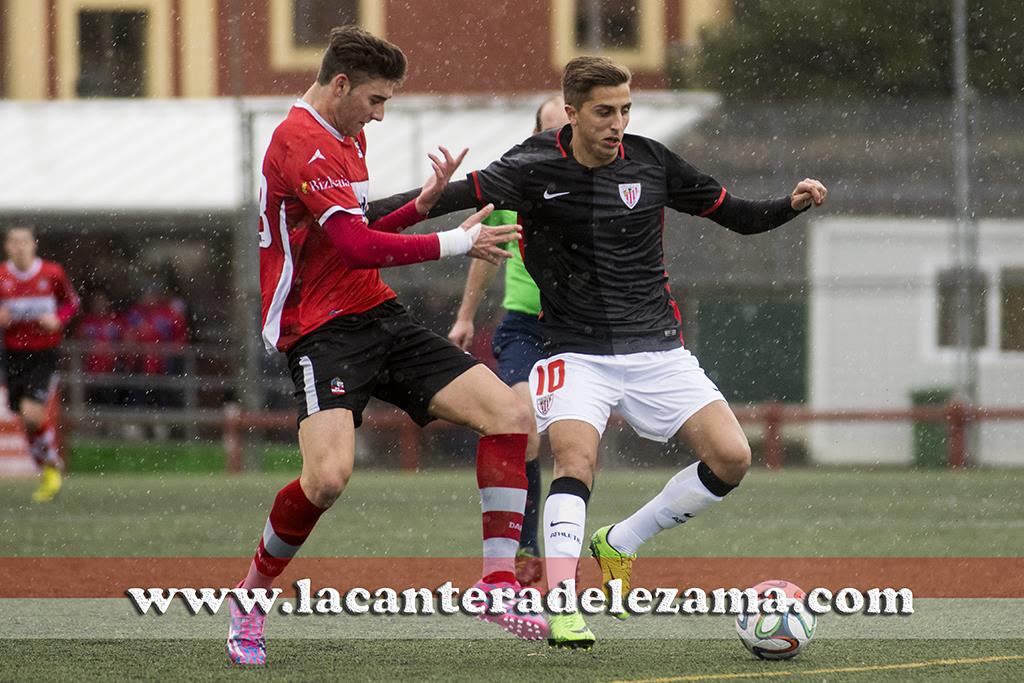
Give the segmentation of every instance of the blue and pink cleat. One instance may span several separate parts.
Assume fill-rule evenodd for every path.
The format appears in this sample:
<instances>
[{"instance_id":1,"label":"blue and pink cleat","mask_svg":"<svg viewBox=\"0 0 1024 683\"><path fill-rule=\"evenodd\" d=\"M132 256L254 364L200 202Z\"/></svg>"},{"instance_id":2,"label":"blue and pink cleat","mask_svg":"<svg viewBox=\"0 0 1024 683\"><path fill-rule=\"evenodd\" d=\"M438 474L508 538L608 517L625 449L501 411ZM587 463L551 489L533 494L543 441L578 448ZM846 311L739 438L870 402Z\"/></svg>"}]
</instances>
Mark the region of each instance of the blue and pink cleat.
<instances>
[{"instance_id":1,"label":"blue and pink cleat","mask_svg":"<svg viewBox=\"0 0 1024 683\"><path fill-rule=\"evenodd\" d=\"M236 600L229 598L230 627L226 647L229 660L236 665L261 666L266 664L266 645L263 633L266 615L262 613L258 607L254 607L250 614L246 614L238 605ZM242 587L240 583L236 588Z\"/></svg>"}]
</instances>

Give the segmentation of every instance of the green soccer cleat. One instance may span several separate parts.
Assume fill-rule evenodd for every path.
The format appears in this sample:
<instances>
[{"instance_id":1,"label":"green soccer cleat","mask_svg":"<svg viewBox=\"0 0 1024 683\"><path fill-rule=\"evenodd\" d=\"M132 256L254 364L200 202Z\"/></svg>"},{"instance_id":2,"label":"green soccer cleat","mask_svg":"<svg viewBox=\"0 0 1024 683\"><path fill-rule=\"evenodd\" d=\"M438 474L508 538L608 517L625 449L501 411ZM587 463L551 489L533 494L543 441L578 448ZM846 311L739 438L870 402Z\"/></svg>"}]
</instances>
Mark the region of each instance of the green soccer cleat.
<instances>
[{"instance_id":1,"label":"green soccer cleat","mask_svg":"<svg viewBox=\"0 0 1024 683\"><path fill-rule=\"evenodd\" d=\"M606 598L610 602L612 598L608 583L613 580L618 579L622 582L622 595L624 601L631 588L630 580L633 563L636 558L636 554L628 555L620 552L610 545L607 538L613 524L599 529L592 535L589 547L592 555L599 565L602 573L602 589ZM630 617L628 610L613 615L623 620Z\"/></svg>"},{"instance_id":2,"label":"green soccer cleat","mask_svg":"<svg viewBox=\"0 0 1024 683\"><path fill-rule=\"evenodd\" d=\"M550 633L548 639L549 646L566 649L591 649L595 642L595 636L587 626L582 617L577 611L572 613L552 615L549 620Z\"/></svg>"}]
</instances>

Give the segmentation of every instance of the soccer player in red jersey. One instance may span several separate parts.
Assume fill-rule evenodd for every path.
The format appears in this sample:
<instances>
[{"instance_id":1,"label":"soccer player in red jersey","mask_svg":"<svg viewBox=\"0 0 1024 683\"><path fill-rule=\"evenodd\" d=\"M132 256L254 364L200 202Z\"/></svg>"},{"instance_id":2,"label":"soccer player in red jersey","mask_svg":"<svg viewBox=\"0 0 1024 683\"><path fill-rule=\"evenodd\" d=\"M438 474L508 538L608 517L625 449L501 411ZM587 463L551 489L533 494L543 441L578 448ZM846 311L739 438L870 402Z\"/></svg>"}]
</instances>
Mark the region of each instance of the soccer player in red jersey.
<instances>
[{"instance_id":1,"label":"soccer player in red jersey","mask_svg":"<svg viewBox=\"0 0 1024 683\"><path fill-rule=\"evenodd\" d=\"M482 505L484 574L478 586L518 589L514 566L526 496L524 457L531 416L530 407L478 361L412 319L381 279L378 269L463 254L494 261L508 256L500 245L518 237L518 226L481 227L480 222L494 207L486 207L454 230L424 235L400 235L401 230L426 216L460 162L442 148L443 157L431 155L435 172L415 199L368 225L364 215L368 192L365 123L383 118L384 106L405 75L406 58L399 48L354 26L333 29L317 79L274 132L263 162L259 235L263 338L268 350L286 353L300 410L298 436L303 462L301 476L278 492L247 576L238 584L243 588L269 588L304 542L320 516L340 496L353 469L356 429L371 395L396 405L422 426L437 417L475 430L481 435L475 464ZM258 609L247 615L231 600L231 625L227 646L230 661L241 664L265 663L264 617ZM547 625L541 616L520 615L510 608L486 619L527 640L547 637Z\"/></svg>"},{"instance_id":2,"label":"soccer player in red jersey","mask_svg":"<svg viewBox=\"0 0 1024 683\"><path fill-rule=\"evenodd\" d=\"M11 410L19 414L28 440L30 453L42 470L41 484L32 497L35 502L50 502L61 489L63 464L56 446L55 425L48 420L47 405L57 383L57 348L61 342L63 329L79 309L80 301L61 265L37 257L37 242L32 227L15 226L8 229L4 244L8 259L0 270L0 327L4 328L8 395Z\"/></svg>"}]
</instances>

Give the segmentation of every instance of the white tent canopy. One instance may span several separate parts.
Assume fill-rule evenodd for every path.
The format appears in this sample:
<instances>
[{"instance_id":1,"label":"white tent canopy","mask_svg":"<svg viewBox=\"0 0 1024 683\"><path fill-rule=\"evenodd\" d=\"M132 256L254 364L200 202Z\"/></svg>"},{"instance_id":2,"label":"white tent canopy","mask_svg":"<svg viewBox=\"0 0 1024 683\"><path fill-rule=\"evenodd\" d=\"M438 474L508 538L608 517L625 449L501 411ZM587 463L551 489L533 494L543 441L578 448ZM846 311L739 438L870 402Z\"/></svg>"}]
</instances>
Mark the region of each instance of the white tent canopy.
<instances>
[{"instance_id":1,"label":"white tent canopy","mask_svg":"<svg viewBox=\"0 0 1024 683\"><path fill-rule=\"evenodd\" d=\"M64 212L135 211L185 212L237 210L246 199L243 190L246 174L251 188L257 187L260 164L272 131L286 113L293 100L256 98L241 100L80 100L68 102L0 102L0 135L6 155L0 170L0 211L19 212L49 211ZM367 126L368 150L372 197L381 197L420 185L431 170L425 154L443 144L455 151L467 146L471 149L461 170L481 168L530 134L536 108L545 95L510 98L400 96L390 104L384 121ZM667 141L692 127L718 100L707 93L635 93L630 131ZM241 146L251 139L253 168L248 170Z\"/></svg>"}]
</instances>

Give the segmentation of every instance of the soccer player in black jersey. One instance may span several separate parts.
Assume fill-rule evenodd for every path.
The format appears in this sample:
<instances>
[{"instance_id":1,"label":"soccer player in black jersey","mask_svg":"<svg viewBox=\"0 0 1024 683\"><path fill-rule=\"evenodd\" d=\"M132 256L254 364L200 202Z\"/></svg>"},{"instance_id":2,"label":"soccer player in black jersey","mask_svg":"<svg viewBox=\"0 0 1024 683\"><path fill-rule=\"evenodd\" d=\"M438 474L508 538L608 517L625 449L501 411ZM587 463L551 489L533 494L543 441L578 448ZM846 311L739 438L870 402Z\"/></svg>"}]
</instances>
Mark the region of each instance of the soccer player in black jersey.
<instances>
[{"instance_id":1,"label":"soccer player in black jersey","mask_svg":"<svg viewBox=\"0 0 1024 683\"><path fill-rule=\"evenodd\" d=\"M600 439L612 409L618 410L640 436L658 441L681 439L697 453L698 462L676 474L656 496L623 521L598 529L590 539L590 550L602 568L604 583L620 578L624 595L628 590L632 563L640 546L659 532L686 522L736 488L749 468L751 455L745 435L724 398L682 343L679 311L669 291L662 241L664 208L707 218L733 231L748 235L772 230L826 199L827 190L817 179L802 179L788 196L765 200L741 199L653 139L626 134L631 107L629 70L602 57L579 57L567 64L562 83L569 125L531 137L483 170L471 173L468 181L451 184L431 213L435 215L486 203L518 212L523 227L525 266L541 290L542 322L549 357L534 366L530 384L540 433L547 431L555 461L554 478L543 510L548 587L573 579L580 552ZM549 643L559 647L588 648L595 638L578 613L552 615ZM371 206L371 214L409 197L400 195Z\"/></svg>"}]
</instances>

